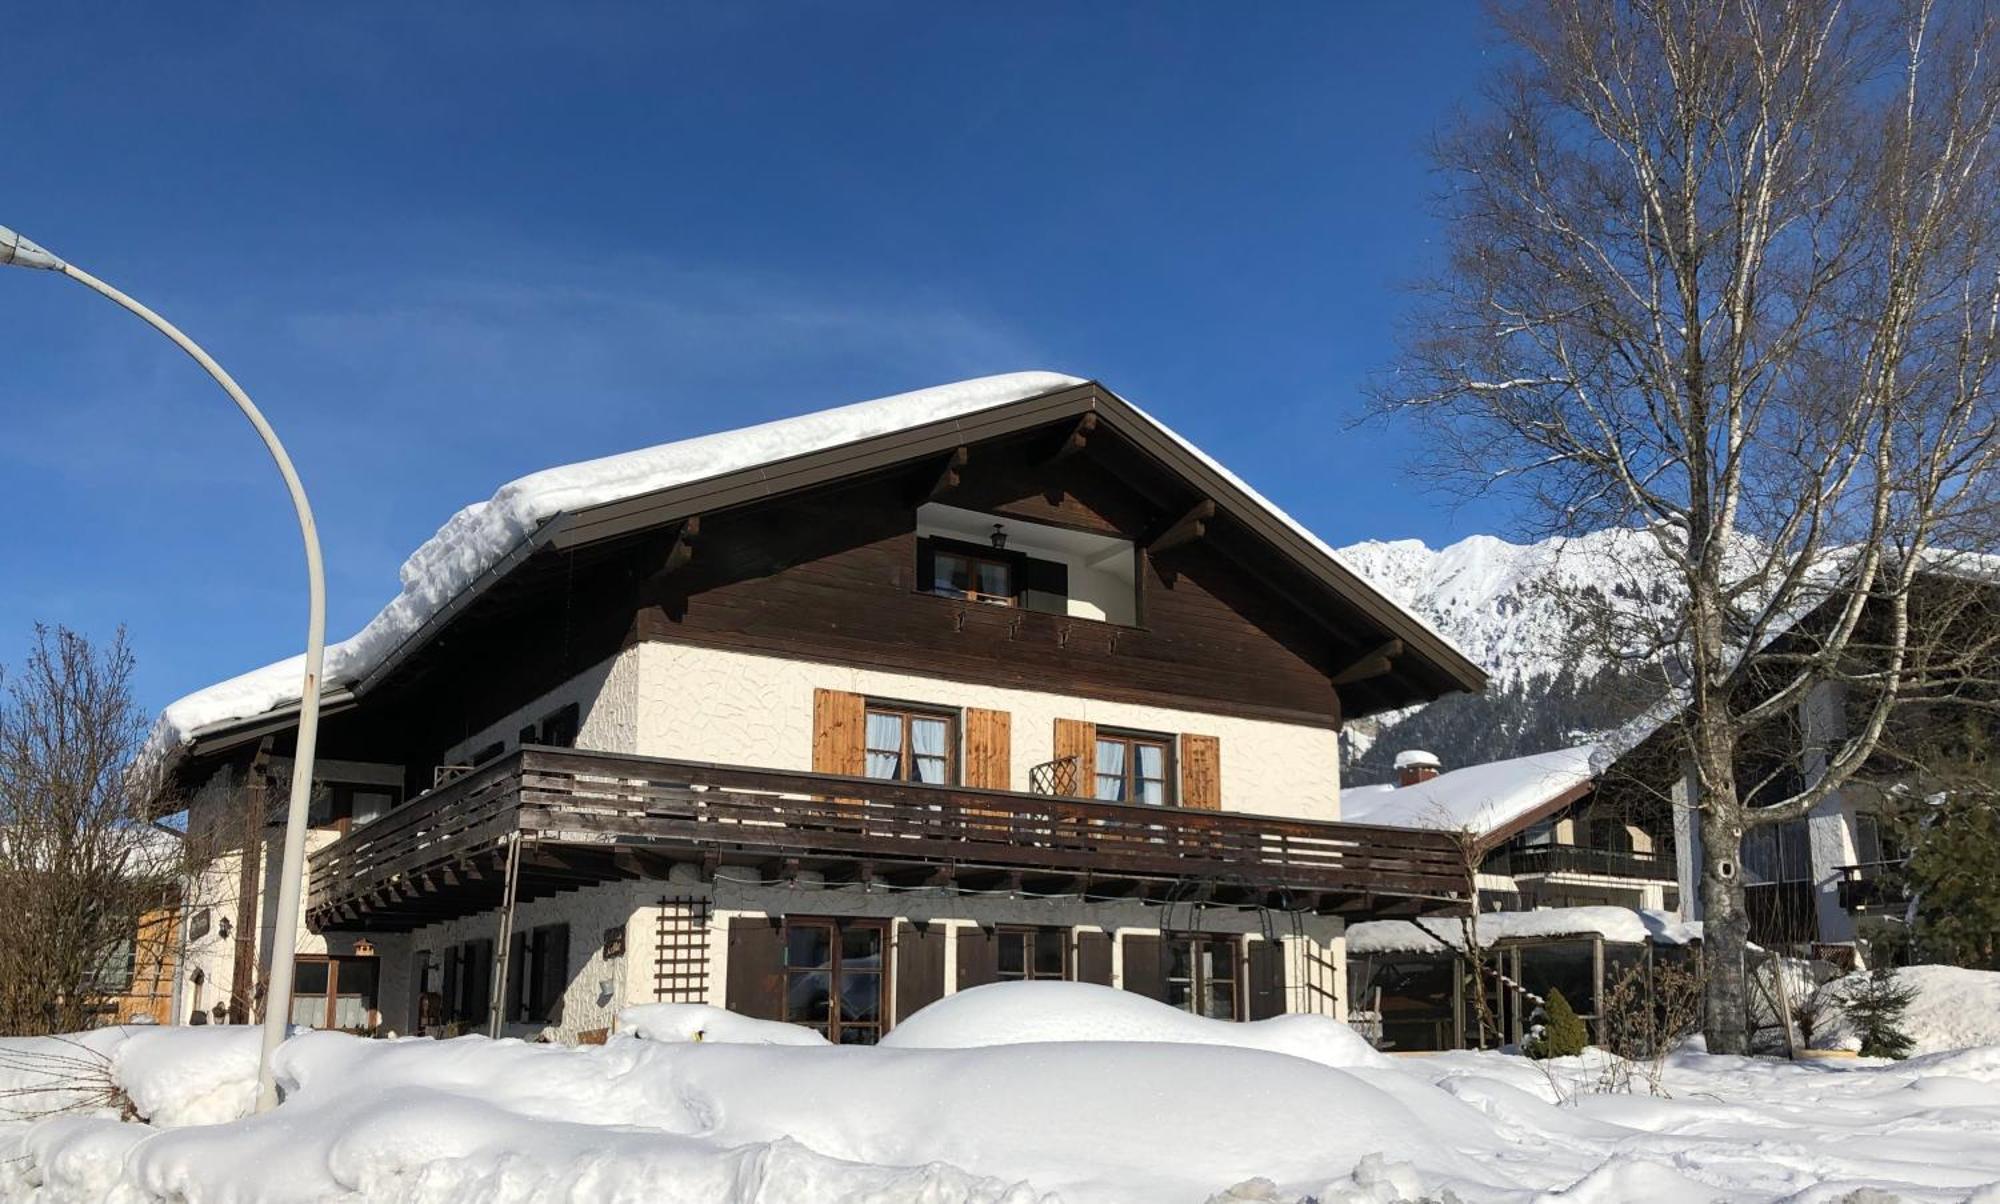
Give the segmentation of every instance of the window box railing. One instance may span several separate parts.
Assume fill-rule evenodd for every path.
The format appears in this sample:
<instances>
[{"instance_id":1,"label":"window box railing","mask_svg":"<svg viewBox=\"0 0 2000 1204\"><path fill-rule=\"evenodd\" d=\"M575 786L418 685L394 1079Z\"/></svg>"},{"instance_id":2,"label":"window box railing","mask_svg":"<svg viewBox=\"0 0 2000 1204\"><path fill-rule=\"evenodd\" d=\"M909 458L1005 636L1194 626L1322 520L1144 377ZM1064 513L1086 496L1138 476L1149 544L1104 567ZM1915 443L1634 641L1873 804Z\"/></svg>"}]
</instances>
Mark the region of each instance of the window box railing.
<instances>
[{"instance_id":1,"label":"window box railing","mask_svg":"<svg viewBox=\"0 0 2000 1204\"><path fill-rule=\"evenodd\" d=\"M1896 906L1906 903L1910 895L1899 874L1904 862L1897 860L1871 862L1837 867L1840 877L1837 887L1839 904L1844 910L1856 911L1885 906Z\"/></svg>"}]
</instances>

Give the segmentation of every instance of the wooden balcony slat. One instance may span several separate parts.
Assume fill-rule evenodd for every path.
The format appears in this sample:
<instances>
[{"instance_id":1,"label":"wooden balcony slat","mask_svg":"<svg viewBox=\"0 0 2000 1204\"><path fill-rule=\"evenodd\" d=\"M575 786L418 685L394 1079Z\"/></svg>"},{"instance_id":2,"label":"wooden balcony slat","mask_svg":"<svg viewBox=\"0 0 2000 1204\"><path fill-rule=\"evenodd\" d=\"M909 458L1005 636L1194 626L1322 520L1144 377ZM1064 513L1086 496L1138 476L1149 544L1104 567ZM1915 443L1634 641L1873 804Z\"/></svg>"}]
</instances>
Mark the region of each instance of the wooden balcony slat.
<instances>
[{"instance_id":1,"label":"wooden balcony slat","mask_svg":"<svg viewBox=\"0 0 2000 1204\"><path fill-rule=\"evenodd\" d=\"M1445 899L1459 892L1462 877L1456 848L1448 834L1220 811L1193 810L567 750L530 748L489 764L344 837L312 858L311 905L317 914L449 865L519 831L549 845L636 846L734 857L929 865L1126 879L1201 880L1249 887Z\"/></svg>"}]
</instances>

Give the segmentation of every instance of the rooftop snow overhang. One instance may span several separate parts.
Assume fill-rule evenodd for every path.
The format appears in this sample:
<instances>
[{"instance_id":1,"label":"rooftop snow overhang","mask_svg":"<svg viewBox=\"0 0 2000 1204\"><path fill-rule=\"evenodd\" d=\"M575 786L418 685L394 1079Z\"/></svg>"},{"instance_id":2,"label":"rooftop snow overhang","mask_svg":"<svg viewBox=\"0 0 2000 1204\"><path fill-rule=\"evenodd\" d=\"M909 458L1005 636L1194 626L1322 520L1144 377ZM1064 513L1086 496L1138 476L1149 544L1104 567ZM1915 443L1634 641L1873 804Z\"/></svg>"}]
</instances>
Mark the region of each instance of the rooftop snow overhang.
<instances>
[{"instance_id":1,"label":"rooftop snow overhang","mask_svg":"<svg viewBox=\"0 0 2000 1204\"><path fill-rule=\"evenodd\" d=\"M1405 683L1406 701L1350 712L1349 717L1428 700L1449 692L1483 690L1486 673L1428 624L1378 591L1323 543L1220 465L1154 419L1096 382L1084 382L967 413L553 515L461 590L356 680L330 685L327 700L349 707L378 687L487 591L543 550L565 551L842 480L951 453L955 448L1091 415L1215 505L1214 509L1302 570L1318 586L1376 630L1384 647L1395 646L1390 672ZM253 716L206 725L170 756L206 755L289 725L298 710L296 700Z\"/></svg>"}]
</instances>

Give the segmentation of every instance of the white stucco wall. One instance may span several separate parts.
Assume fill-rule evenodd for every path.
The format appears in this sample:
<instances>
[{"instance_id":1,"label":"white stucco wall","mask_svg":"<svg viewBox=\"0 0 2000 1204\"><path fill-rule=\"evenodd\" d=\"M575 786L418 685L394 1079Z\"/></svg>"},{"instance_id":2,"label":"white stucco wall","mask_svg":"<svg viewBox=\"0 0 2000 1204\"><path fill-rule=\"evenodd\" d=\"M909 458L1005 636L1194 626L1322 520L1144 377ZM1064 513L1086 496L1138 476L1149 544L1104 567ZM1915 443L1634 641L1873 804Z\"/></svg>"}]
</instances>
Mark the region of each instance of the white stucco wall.
<instances>
[{"instance_id":1,"label":"white stucco wall","mask_svg":"<svg viewBox=\"0 0 2000 1204\"><path fill-rule=\"evenodd\" d=\"M638 646L637 752L648 755L797 770L811 769L813 693L817 687L912 703L1005 710L1012 715L1012 788L1025 791L1030 767L1054 758L1054 723L1060 717L1139 731L1209 735L1220 738L1223 809L1323 820L1338 819L1339 777L1338 735L1331 729L1116 702L831 665L682 644L648 643Z\"/></svg>"}]
</instances>

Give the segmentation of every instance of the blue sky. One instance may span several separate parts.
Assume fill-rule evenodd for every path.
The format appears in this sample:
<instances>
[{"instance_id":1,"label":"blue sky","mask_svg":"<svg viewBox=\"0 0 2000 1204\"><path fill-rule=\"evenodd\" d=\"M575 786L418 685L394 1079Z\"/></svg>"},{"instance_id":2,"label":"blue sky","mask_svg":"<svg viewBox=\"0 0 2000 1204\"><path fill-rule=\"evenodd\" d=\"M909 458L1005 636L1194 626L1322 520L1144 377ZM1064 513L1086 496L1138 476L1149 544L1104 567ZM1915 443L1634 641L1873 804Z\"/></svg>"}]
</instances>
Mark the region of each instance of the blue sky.
<instances>
[{"instance_id":1,"label":"blue sky","mask_svg":"<svg viewBox=\"0 0 2000 1204\"><path fill-rule=\"evenodd\" d=\"M156 306L208 347L262 403L298 459L323 525L335 639L359 627L394 591L397 565L454 510L539 467L958 378L1035 366L1097 377L1154 411L1334 542L1506 530L1505 514L1454 507L1411 474L1412 432L1351 427L1367 377L1387 364L1406 285L1435 252L1426 140L1456 106L1470 104L1495 52L1473 5L1196 4L515 6L215 6L135 4L12 9L1 91L0 219ZM169 345L100 299L50 276L0 273L0 506L0 664L17 660L37 619L102 633L128 625L146 705L298 650L305 609L296 534L274 472L228 401Z\"/></svg>"}]
</instances>

